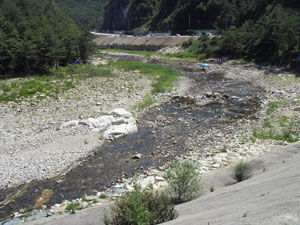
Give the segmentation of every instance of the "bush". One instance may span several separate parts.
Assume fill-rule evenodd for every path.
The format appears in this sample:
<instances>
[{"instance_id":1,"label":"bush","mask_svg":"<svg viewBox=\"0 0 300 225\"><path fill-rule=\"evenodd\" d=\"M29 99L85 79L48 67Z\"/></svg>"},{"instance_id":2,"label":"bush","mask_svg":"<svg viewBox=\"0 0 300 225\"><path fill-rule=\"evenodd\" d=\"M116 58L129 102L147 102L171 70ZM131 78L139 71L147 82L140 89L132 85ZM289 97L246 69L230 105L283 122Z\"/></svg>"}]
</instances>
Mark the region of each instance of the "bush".
<instances>
[{"instance_id":1,"label":"bush","mask_svg":"<svg viewBox=\"0 0 300 225\"><path fill-rule=\"evenodd\" d=\"M111 208L111 212L110 217L105 216L104 221L106 225L150 225L159 224L177 218L178 215L169 197L164 193L156 193L151 190L144 190L142 191L140 186L135 186L134 191L130 193L126 193L125 196L117 200Z\"/></svg>"},{"instance_id":2,"label":"bush","mask_svg":"<svg viewBox=\"0 0 300 225\"><path fill-rule=\"evenodd\" d=\"M251 169L250 165L246 162L241 161L241 162L236 165L234 169L234 178L239 182L240 182L247 179L251 177Z\"/></svg>"},{"instance_id":3,"label":"bush","mask_svg":"<svg viewBox=\"0 0 300 225\"><path fill-rule=\"evenodd\" d=\"M176 160L170 164L170 168L167 170L166 179L169 184L169 193L172 199L173 203L177 204L189 201L196 198L200 196L202 188L200 184L200 178L195 166L187 161L181 161Z\"/></svg>"}]
</instances>

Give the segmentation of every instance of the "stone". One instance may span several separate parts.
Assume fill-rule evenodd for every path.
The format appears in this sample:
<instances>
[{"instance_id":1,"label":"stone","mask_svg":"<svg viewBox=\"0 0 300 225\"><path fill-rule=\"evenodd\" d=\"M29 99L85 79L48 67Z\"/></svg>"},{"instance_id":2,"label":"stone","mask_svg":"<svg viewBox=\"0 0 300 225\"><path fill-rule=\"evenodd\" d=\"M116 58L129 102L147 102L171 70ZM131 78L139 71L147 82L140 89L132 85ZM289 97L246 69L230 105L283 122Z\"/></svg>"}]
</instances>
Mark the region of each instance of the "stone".
<instances>
[{"instance_id":1,"label":"stone","mask_svg":"<svg viewBox=\"0 0 300 225\"><path fill-rule=\"evenodd\" d=\"M135 155L134 155L130 158L135 159L136 159L140 160L142 156L140 155L142 154L137 154Z\"/></svg>"},{"instance_id":2,"label":"stone","mask_svg":"<svg viewBox=\"0 0 300 225\"><path fill-rule=\"evenodd\" d=\"M110 139L115 136L120 137L125 135L129 135L137 132L137 126L133 124L123 124L119 125L109 127L104 133L103 136L106 139Z\"/></svg>"},{"instance_id":3,"label":"stone","mask_svg":"<svg viewBox=\"0 0 300 225\"><path fill-rule=\"evenodd\" d=\"M116 109L115 109L109 112L109 114L117 117L130 117L133 115L124 109L122 108L118 108Z\"/></svg>"},{"instance_id":4,"label":"stone","mask_svg":"<svg viewBox=\"0 0 300 225\"><path fill-rule=\"evenodd\" d=\"M81 202L80 203L81 208L87 208L89 205L89 203L85 201Z\"/></svg>"},{"instance_id":5,"label":"stone","mask_svg":"<svg viewBox=\"0 0 300 225\"><path fill-rule=\"evenodd\" d=\"M113 188L113 194L120 195L124 194L126 190L125 190L123 186L119 185L115 185Z\"/></svg>"},{"instance_id":6,"label":"stone","mask_svg":"<svg viewBox=\"0 0 300 225\"><path fill-rule=\"evenodd\" d=\"M155 179L157 181L165 181L165 179L164 178L160 176L156 176Z\"/></svg>"},{"instance_id":7,"label":"stone","mask_svg":"<svg viewBox=\"0 0 300 225\"><path fill-rule=\"evenodd\" d=\"M211 98L213 95L213 93L211 92L207 92L206 95L207 98Z\"/></svg>"},{"instance_id":8,"label":"stone","mask_svg":"<svg viewBox=\"0 0 300 225\"><path fill-rule=\"evenodd\" d=\"M18 225L23 223L22 219L16 218L18 219L14 219L6 222L2 225Z\"/></svg>"},{"instance_id":9,"label":"stone","mask_svg":"<svg viewBox=\"0 0 300 225\"><path fill-rule=\"evenodd\" d=\"M67 122L61 125L60 129L69 128L70 127L74 127L78 126L79 122L77 120L74 120Z\"/></svg>"},{"instance_id":10,"label":"stone","mask_svg":"<svg viewBox=\"0 0 300 225\"><path fill-rule=\"evenodd\" d=\"M155 179L154 176L150 176L148 177L147 177L139 182L138 182L142 189L144 189L150 185L153 185L155 183Z\"/></svg>"}]
</instances>

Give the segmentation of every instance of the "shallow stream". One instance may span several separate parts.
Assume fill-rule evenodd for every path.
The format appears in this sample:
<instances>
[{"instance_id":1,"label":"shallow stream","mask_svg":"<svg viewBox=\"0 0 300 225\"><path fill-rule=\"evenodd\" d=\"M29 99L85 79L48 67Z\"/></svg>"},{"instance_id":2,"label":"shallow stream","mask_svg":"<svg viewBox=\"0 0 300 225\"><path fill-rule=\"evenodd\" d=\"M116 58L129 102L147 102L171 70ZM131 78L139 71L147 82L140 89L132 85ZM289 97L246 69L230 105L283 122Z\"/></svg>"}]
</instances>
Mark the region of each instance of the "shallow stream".
<instances>
[{"instance_id":1,"label":"shallow stream","mask_svg":"<svg viewBox=\"0 0 300 225\"><path fill-rule=\"evenodd\" d=\"M43 204L49 206L59 203L66 199L71 200L103 191L136 172L142 172L151 168L158 168L178 156L186 154L190 148L184 143L193 134L205 134L208 129L222 129L240 119L255 119L255 113L259 109L261 97L264 92L261 88L253 86L249 83L225 78L222 73L214 73L204 72L199 69L194 69L189 66L180 66L176 64L169 64L168 66L181 70L187 77L193 80L193 86L188 92L189 97L175 97L163 104L152 108L139 117L138 132L111 142L106 143L97 149L89 156L80 160L80 165L63 175L58 176L48 180L38 181L33 181L28 184L5 190L0 190L0 220L23 208L26 212L35 208L37 199L41 197L44 190L52 190L51 195ZM142 155L141 159L137 161L131 160L131 156L138 153ZM205 86L212 93L218 93L218 96L202 93ZM132 60L132 57L120 57L113 60ZM205 98L210 98L207 103L201 104Z\"/></svg>"}]
</instances>

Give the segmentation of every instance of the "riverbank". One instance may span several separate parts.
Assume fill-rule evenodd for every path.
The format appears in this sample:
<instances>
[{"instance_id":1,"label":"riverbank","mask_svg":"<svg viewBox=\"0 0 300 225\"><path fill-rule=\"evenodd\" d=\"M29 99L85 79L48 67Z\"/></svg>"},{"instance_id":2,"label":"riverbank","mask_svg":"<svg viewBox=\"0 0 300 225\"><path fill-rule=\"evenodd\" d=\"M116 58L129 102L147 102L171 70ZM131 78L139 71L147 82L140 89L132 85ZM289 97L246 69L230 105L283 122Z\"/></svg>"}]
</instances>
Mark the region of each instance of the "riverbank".
<instances>
[{"instance_id":1,"label":"riverbank","mask_svg":"<svg viewBox=\"0 0 300 225\"><path fill-rule=\"evenodd\" d=\"M185 75L174 89L168 94L160 94L156 96L157 103L140 114L135 114L139 124L149 128L147 131L149 136L161 143L154 147L158 150L144 153L140 156L148 160L161 161L160 165L165 165L171 157L178 156L192 160L197 163L202 174L230 164L238 160L246 159L255 155L263 154L271 148L275 143L288 144L284 141L262 141L257 138L253 138L253 131L263 125L268 116L267 112L270 107L270 102L283 102L271 114L276 118L284 115L293 118L292 114L300 115L297 110L299 106L299 95L296 90L300 87L299 82L294 76L280 69L256 67L256 65L212 64L210 69L206 73L202 72L200 64L188 64L180 65L172 60L171 67L177 68L184 71ZM21 152L12 154L3 152L7 161L2 161L5 169L2 175L6 180L13 180L17 185L20 180L16 174L21 170L30 177L22 176L26 178L21 182L26 182L31 179L43 179L62 172L71 164L81 157L92 151L95 147L91 145L95 139L95 145L99 146L99 138L91 139L79 139L83 134L87 138L91 136L88 130L81 128L77 130L70 129L67 136L61 131L55 129L56 125L50 131L57 134L55 141L61 142L63 147L59 149L48 141L49 150L54 158L46 158L43 145L32 155ZM138 97L127 95L131 103L119 102L121 98L120 91L112 92L115 88L89 93L91 86L84 86L82 90L87 96L81 100L75 97L78 95L75 91L73 97L67 101L62 100L61 107L70 114L64 114L64 121L70 121L83 115L84 118L92 116L80 110L93 108L97 116L100 105L107 109L123 106L124 108L132 106L142 99L150 90L150 81L139 75L138 71L130 71L117 78L115 85L120 85L124 77L131 78L137 86L142 83ZM164 167L159 166L155 171L152 167L141 169L142 175L137 179L142 180L147 179L159 183L155 177L162 175ZM118 188L123 190L130 189L132 179L114 177L110 178L115 182L110 189L119 184ZM24 157L25 154L25 163L31 161L31 157L35 158L30 166L31 170L25 170L14 165L15 157ZM84 105L92 97L100 93L106 93L108 100L98 99L89 105ZM204 127L200 129L192 126L197 121L204 126L210 118L213 128ZM38 165L49 166L49 171L45 172L45 177L39 177L40 169ZM204 108L213 104L217 105L209 113L199 114ZM48 113L38 106L34 109L43 118ZM51 161L63 163L60 169L52 169ZM95 80L89 81L98 88L110 86L103 82L96 86ZM175 133L181 127L188 133ZM63 138L71 136L71 141L62 142ZM168 60L156 59L164 64L169 64ZM16 144L17 139L11 138L11 145ZM80 148L82 154L76 154L75 148ZM69 103L73 102L74 106L63 108ZM27 109L23 112L22 118L26 118ZM162 114L171 109L175 106L169 114ZM6 118L13 115L9 110ZM16 114L18 108L11 108ZM180 152L172 150L180 147ZM139 149L133 149L135 153L139 153ZM48 129L40 133L47 134ZM15 173L6 173L14 169ZM129 90L125 88L123 95ZM53 100L53 104L57 104L57 100ZM89 167L88 160L84 162ZM51 104L47 108L52 109ZM160 131L164 135L160 137ZM24 140L20 134L20 140ZM39 163L39 159L45 160ZM37 122L39 117L35 117ZM166 144L161 144L166 140ZM125 156L124 161L129 156Z\"/></svg>"}]
</instances>

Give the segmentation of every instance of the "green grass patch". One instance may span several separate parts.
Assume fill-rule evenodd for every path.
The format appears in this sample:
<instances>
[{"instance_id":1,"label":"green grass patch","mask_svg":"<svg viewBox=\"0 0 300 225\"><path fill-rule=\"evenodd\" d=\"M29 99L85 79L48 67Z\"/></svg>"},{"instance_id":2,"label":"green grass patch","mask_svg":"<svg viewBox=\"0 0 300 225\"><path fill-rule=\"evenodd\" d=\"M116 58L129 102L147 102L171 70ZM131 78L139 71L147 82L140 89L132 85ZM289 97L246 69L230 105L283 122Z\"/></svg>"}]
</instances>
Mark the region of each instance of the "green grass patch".
<instances>
[{"instance_id":1,"label":"green grass patch","mask_svg":"<svg viewBox=\"0 0 300 225\"><path fill-rule=\"evenodd\" d=\"M266 113L267 115L271 115L279 106L279 103L277 102L270 102L267 109Z\"/></svg>"},{"instance_id":2,"label":"green grass patch","mask_svg":"<svg viewBox=\"0 0 300 225\"><path fill-rule=\"evenodd\" d=\"M203 60L207 57L206 56L204 53L200 54L195 53L191 52L179 52L177 53L171 53L165 54L162 56L167 57L171 57L183 59L192 59Z\"/></svg>"},{"instance_id":3,"label":"green grass patch","mask_svg":"<svg viewBox=\"0 0 300 225\"><path fill-rule=\"evenodd\" d=\"M103 52L121 53L134 54L140 55L144 56L149 57L153 55L159 55L156 53L151 51L141 50L131 50L115 49L101 49L100 52L102 51Z\"/></svg>"},{"instance_id":4,"label":"green grass patch","mask_svg":"<svg viewBox=\"0 0 300 225\"><path fill-rule=\"evenodd\" d=\"M155 101L155 99L149 95L147 95L142 99L144 100L138 103L137 104L135 107L138 112L142 111L144 108L148 107L154 103Z\"/></svg>"},{"instance_id":5,"label":"green grass patch","mask_svg":"<svg viewBox=\"0 0 300 225\"><path fill-rule=\"evenodd\" d=\"M93 77L111 77L115 76L108 67L104 66L96 66L88 64L86 65L81 64L79 65L70 65L66 67L62 67L58 69L53 71L51 75L38 76L34 76L26 78L13 80L1 80L0 83L0 102L7 102L9 101L18 102L24 99L28 99L39 100L46 98L48 96L53 97L70 89L76 87L76 84L81 80Z\"/></svg>"},{"instance_id":6,"label":"green grass patch","mask_svg":"<svg viewBox=\"0 0 300 225\"><path fill-rule=\"evenodd\" d=\"M172 87L174 82L178 79L178 77L182 75L182 73L176 70L167 67L140 62L134 61L121 61L119 62L115 62L110 65L113 67L121 68L126 71L130 71L137 70L142 74L148 75L154 78L155 82L152 84L153 88L151 92L152 92L152 94L165 92L166 91Z\"/></svg>"},{"instance_id":7,"label":"green grass patch","mask_svg":"<svg viewBox=\"0 0 300 225\"><path fill-rule=\"evenodd\" d=\"M300 130L298 118L294 117L295 118L291 118L284 116L283 116L278 119L269 120L269 119L265 121L262 128L258 129L256 129L253 133L253 137L259 139L267 140L270 139L270 140L283 141L290 143L296 142L296 141L300 140Z\"/></svg>"}]
</instances>

